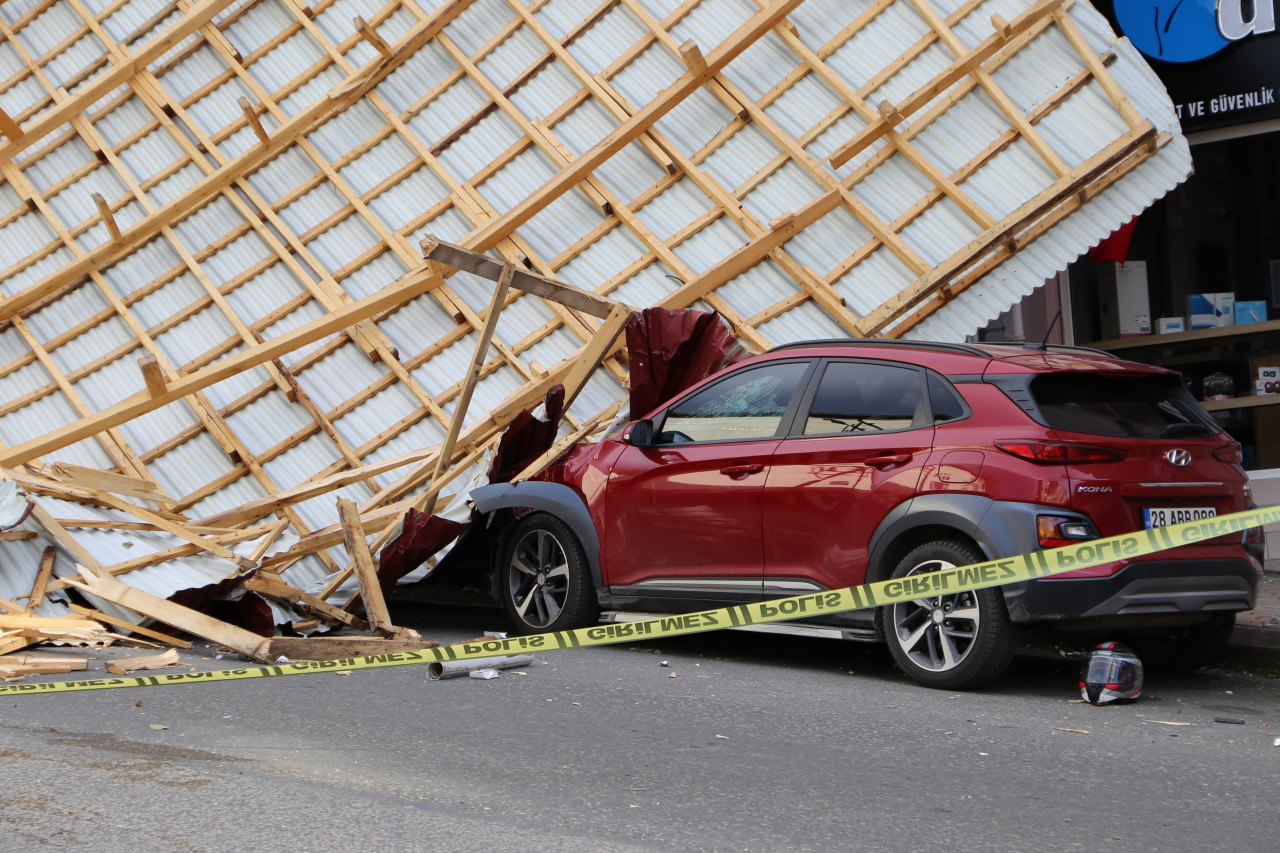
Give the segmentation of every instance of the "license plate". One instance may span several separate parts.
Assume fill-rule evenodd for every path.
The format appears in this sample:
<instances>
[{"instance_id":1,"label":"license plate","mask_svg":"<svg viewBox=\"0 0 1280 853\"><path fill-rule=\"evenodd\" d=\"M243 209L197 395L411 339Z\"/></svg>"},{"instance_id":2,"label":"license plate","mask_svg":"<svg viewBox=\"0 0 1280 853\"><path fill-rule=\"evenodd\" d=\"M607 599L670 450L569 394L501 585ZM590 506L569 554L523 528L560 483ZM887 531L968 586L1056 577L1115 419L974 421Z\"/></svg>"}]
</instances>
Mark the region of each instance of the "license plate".
<instances>
[{"instance_id":1,"label":"license plate","mask_svg":"<svg viewBox=\"0 0 1280 853\"><path fill-rule=\"evenodd\" d=\"M1148 529L1169 525L1215 517L1217 513L1216 508L1212 507L1148 507L1143 509L1144 521L1144 527Z\"/></svg>"}]
</instances>

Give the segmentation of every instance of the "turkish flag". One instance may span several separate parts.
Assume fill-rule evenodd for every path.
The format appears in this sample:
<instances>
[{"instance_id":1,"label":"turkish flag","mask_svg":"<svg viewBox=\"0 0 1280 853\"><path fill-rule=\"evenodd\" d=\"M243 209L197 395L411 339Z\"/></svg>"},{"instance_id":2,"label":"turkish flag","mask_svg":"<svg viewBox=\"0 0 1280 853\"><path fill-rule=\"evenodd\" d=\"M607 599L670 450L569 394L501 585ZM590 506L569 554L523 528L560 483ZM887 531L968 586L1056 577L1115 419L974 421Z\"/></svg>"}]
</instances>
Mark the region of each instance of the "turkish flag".
<instances>
[{"instance_id":1,"label":"turkish flag","mask_svg":"<svg viewBox=\"0 0 1280 853\"><path fill-rule=\"evenodd\" d=\"M1133 230L1138 218L1134 217L1096 245L1089 250L1089 260L1094 263L1110 260L1123 265L1126 260Z\"/></svg>"}]
</instances>

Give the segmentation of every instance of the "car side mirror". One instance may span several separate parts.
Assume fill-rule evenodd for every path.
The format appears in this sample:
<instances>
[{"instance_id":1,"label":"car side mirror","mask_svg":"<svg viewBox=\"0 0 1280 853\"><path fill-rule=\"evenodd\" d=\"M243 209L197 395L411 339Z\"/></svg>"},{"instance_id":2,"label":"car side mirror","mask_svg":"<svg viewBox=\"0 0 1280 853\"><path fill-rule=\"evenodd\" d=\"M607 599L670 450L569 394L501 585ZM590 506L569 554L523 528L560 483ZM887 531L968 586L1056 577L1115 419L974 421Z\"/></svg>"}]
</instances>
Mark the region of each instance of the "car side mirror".
<instances>
[{"instance_id":1,"label":"car side mirror","mask_svg":"<svg viewBox=\"0 0 1280 853\"><path fill-rule=\"evenodd\" d=\"M653 446L654 432L654 425L652 420L648 419L644 419L638 421L633 424L626 437L628 443L636 447L645 448Z\"/></svg>"}]
</instances>

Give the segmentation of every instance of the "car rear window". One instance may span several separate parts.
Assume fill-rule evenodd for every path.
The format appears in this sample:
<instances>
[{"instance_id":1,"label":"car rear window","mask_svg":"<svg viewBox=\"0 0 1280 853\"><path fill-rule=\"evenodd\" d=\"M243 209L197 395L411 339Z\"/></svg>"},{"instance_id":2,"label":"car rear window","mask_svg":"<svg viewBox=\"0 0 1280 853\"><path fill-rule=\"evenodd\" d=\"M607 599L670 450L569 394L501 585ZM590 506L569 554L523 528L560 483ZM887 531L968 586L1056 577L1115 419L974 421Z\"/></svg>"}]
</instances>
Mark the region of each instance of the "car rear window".
<instances>
[{"instance_id":1,"label":"car rear window","mask_svg":"<svg viewBox=\"0 0 1280 853\"><path fill-rule=\"evenodd\" d=\"M1054 429L1105 436L1139 438L1188 438L1208 436L1219 432L1220 428L1185 388L1178 377L1161 375L1112 375L1090 372L1041 374L1031 381L1030 389L1045 423Z\"/></svg>"}]
</instances>

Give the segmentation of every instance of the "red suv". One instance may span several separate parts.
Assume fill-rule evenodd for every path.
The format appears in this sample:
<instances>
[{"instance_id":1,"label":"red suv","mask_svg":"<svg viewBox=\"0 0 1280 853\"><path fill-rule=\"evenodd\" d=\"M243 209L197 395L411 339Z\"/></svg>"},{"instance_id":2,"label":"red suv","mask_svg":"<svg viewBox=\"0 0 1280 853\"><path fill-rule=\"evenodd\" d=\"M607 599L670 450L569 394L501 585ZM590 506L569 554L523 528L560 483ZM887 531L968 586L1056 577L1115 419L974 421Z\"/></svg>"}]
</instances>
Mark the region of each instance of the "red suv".
<instances>
[{"instance_id":1,"label":"red suv","mask_svg":"<svg viewBox=\"0 0 1280 853\"><path fill-rule=\"evenodd\" d=\"M776 348L711 376L613 437L579 447L535 481L486 485L471 496L499 537L493 564L493 590L522 631L548 631L687 610L706 609L899 577L1249 508L1252 501L1238 446L1188 393L1177 373L1082 349L865 340L809 342ZM1001 674L1030 626L1152 634L1179 641L1185 653L1205 653L1225 644L1236 612L1253 608L1261 569L1253 549L1238 534L1042 580L770 626L764 629L886 641L902 670L926 686L970 687Z\"/></svg>"}]
</instances>

